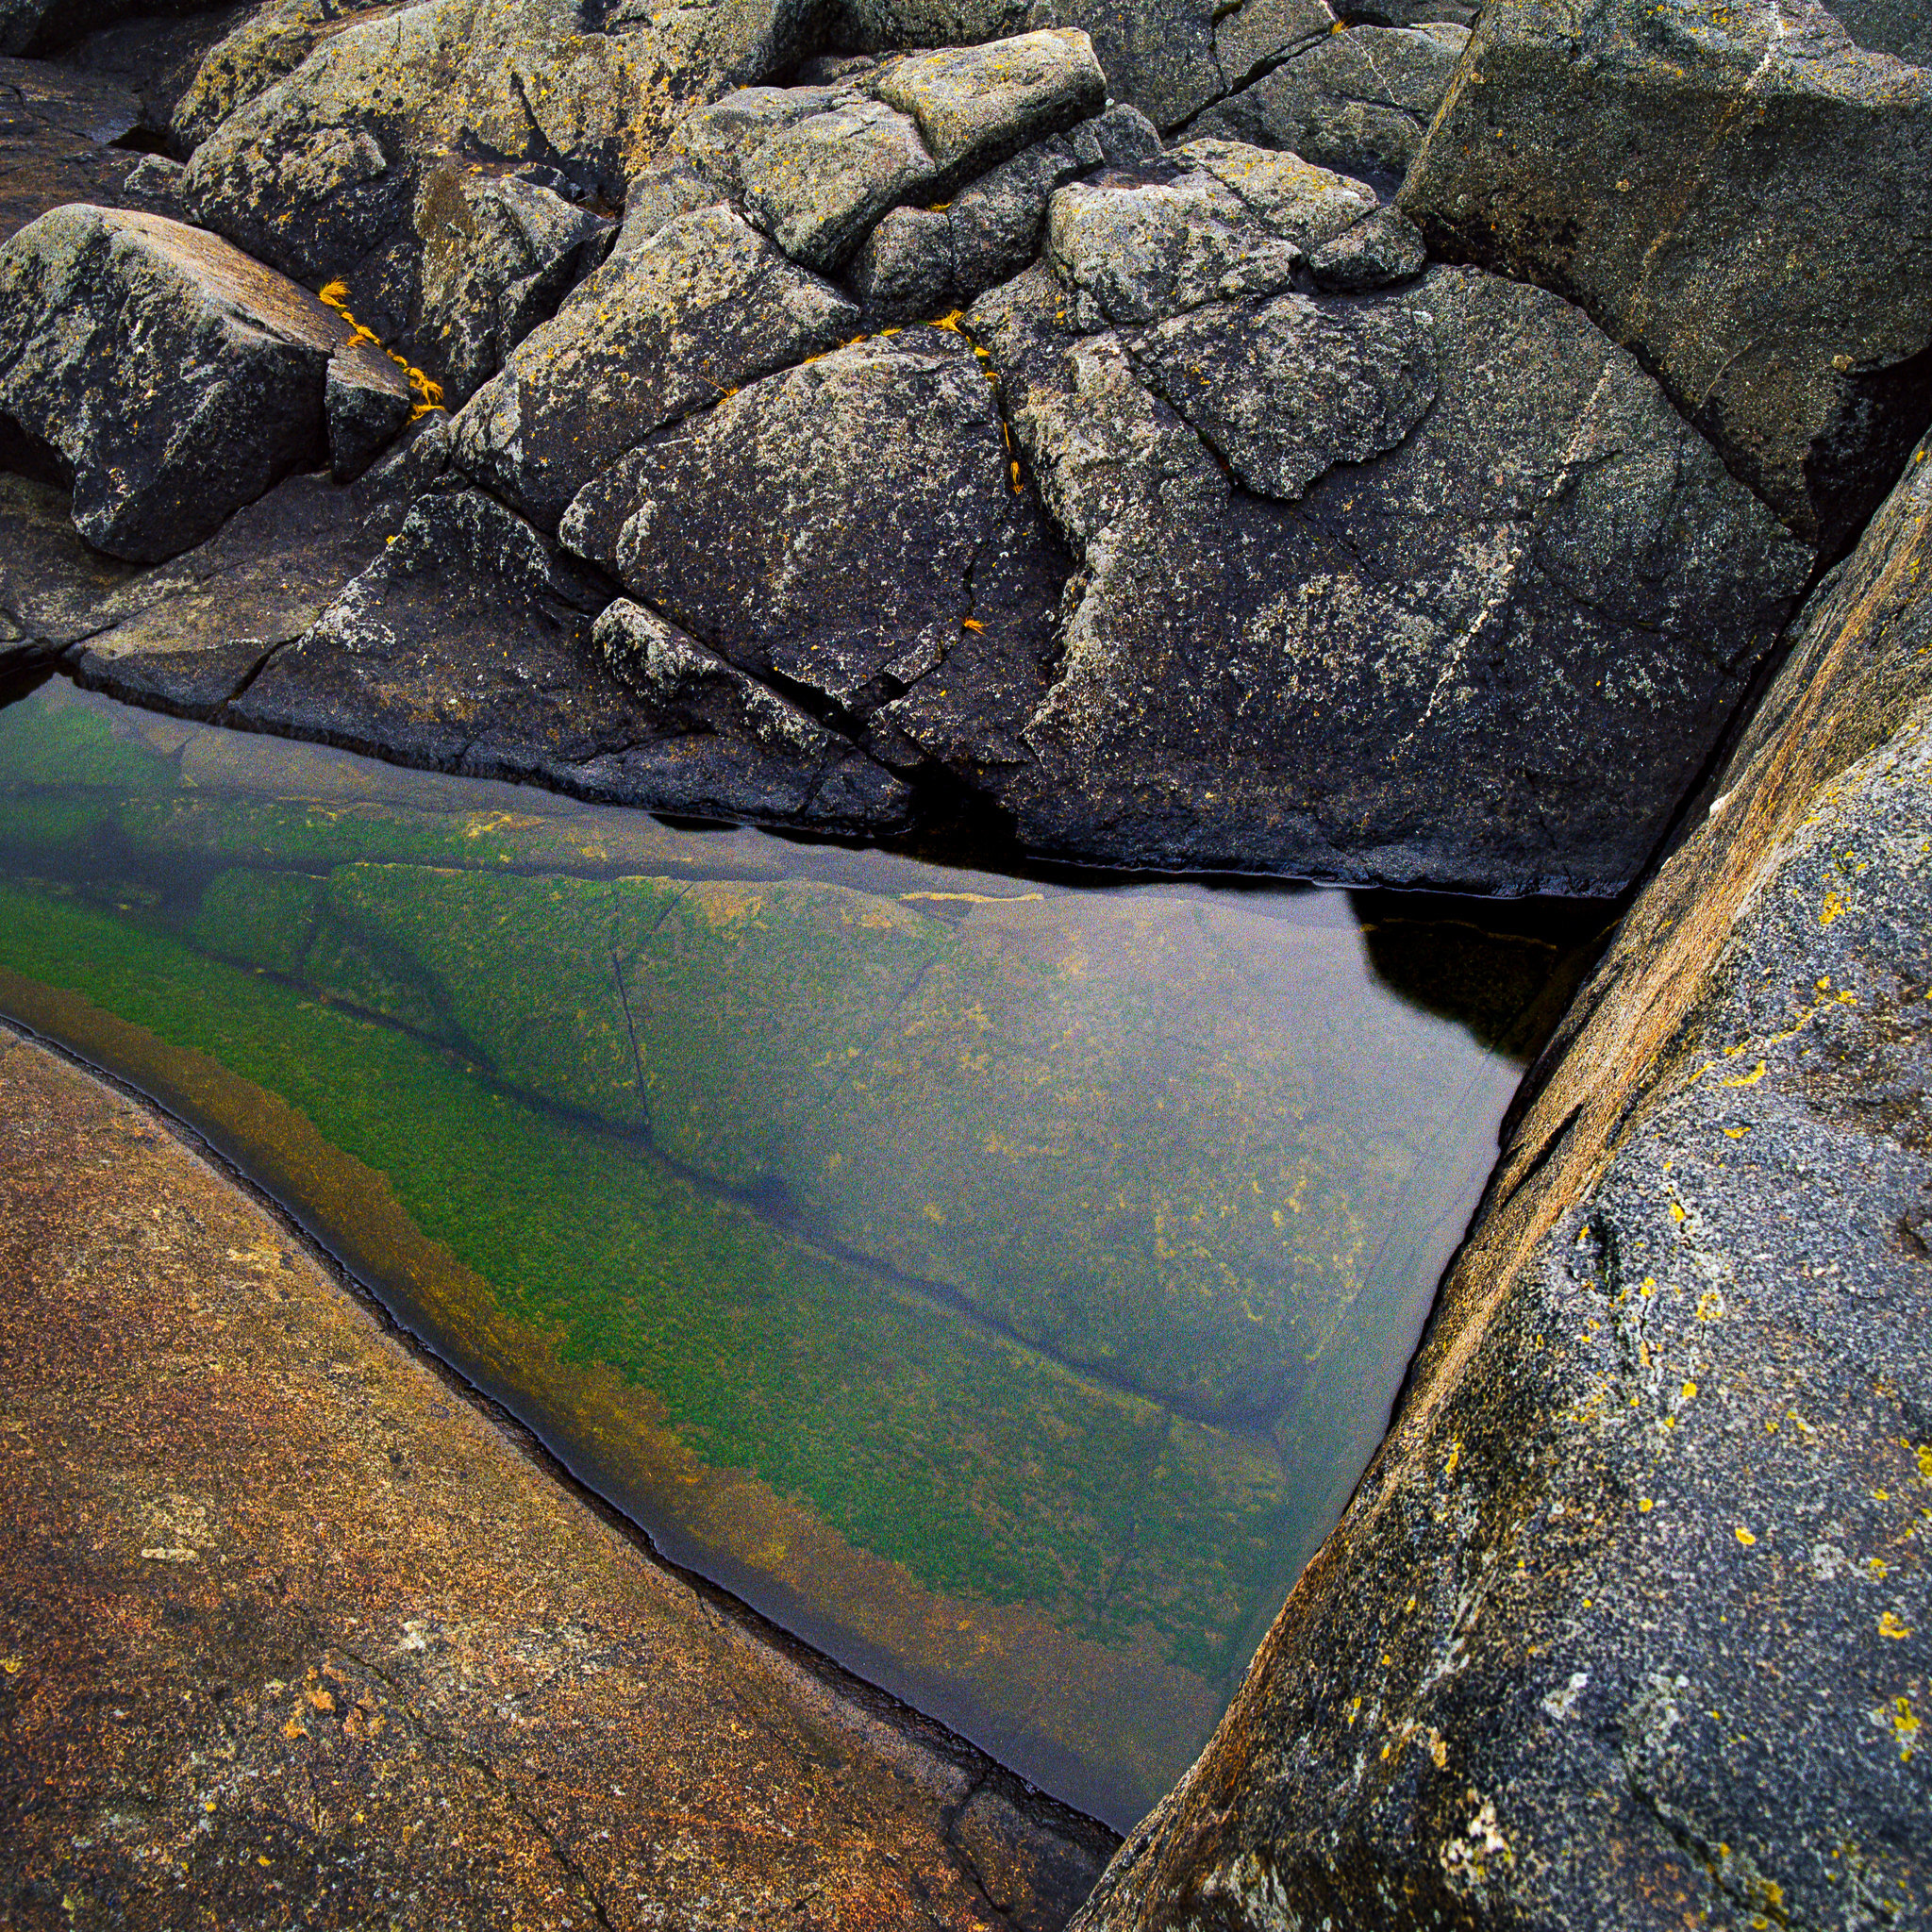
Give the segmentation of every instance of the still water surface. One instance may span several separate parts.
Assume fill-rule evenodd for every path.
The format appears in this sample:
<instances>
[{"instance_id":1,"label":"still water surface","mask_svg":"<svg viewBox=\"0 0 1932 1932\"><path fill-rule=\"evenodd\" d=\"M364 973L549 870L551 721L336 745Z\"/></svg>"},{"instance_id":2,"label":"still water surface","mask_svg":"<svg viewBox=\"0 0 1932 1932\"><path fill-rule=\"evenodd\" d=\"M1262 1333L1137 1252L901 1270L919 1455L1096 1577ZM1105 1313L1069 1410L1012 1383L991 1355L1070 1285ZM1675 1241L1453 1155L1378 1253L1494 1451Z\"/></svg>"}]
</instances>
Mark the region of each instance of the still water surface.
<instances>
[{"instance_id":1,"label":"still water surface","mask_svg":"<svg viewBox=\"0 0 1932 1932\"><path fill-rule=\"evenodd\" d=\"M1434 1286L1491 1167L1498 1119L1577 958L1544 934L1485 927L1463 906L1311 891L1023 880L737 830L691 830L506 786L400 771L320 748L179 724L49 683L0 714L0 1008L154 1092L282 1199L416 1332L516 1413L662 1547L1064 1796L1124 1827L1186 1767L1379 1438Z\"/></svg>"}]
</instances>

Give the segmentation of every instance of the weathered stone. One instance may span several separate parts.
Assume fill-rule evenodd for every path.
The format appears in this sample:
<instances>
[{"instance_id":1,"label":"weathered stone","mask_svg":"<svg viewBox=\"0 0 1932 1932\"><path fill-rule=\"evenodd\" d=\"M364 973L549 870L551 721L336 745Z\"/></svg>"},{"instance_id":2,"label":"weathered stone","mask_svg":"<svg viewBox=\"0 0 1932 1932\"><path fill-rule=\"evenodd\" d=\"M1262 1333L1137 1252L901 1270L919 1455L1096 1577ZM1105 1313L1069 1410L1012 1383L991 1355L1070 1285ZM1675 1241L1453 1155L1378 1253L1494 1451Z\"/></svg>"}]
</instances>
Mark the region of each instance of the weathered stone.
<instances>
[{"instance_id":1,"label":"weathered stone","mask_svg":"<svg viewBox=\"0 0 1932 1932\"><path fill-rule=\"evenodd\" d=\"M579 287L557 316L524 340L501 373L479 391L455 420L455 458L467 472L550 528L584 483L619 455L660 426L775 369L822 352L856 329L858 312L846 297L787 260L741 218L726 208L714 208L675 218L640 246L608 261Z\"/></svg>"},{"instance_id":2,"label":"weathered stone","mask_svg":"<svg viewBox=\"0 0 1932 1932\"><path fill-rule=\"evenodd\" d=\"M1222 141L1201 140L1174 153L1174 161L1189 170L1172 178L1077 181L1055 192L1049 208L1045 258L1068 294L1073 320L1082 328L1156 321L1214 299L1270 293L1288 287L1306 260L1306 251L1343 232L1378 205L1373 189L1287 156Z\"/></svg>"},{"instance_id":3,"label":"weathered stone","mask_svg":"<svg viewBox=\"0 0 1932 1932\"><path fill-rule=\"evenodd\" d=\"M1088 1927L1357 1924L1404 1928L1917 1924L1932 1907L1924 1720L1932 1677L1932 1576L1922 1548L1932 1502L1932 934L1925 859L1932 843L1932 468L1923 448L1847 566L1820 588L1784 670L1682 844L1638 899L1513 1122L1487 1202L1450 1273L1390 1436L1340 1526L1300 1581L1212 1744L1174 1795L1134 1834L1077 1923Z\"/></svg>"},{"instance_id":4,"label":"weathered stone","mask_svg":"<svg viewBox=\"0 0 1932 1932\"><path fill-rule=\"evenodd\" d=\"M1387 182L1398 183L1415 156L1449 83L1468 34L1459 25L1441 24L1414 30L1357 24L1309 40L1257 79L1208 109L1190 125L1191 132L1221 135L1268 147L1290 149L1314 163Z\"/></svg>"},{"instance_id":5,"label":"weathered stone","mask_svg":"<svg viewBox=\"0 0 1932 1932\"><path fill-rule=\"evenodd\" d=\"M438 769L541 783L586 796L751 819L779 817L828 830L888 829L904 820L908 797L901 783L871 760L824 743L808 772L795 743L784 760L752 757L754 696L743 692L744 732L721 745L715 722L666 704L662 692L635 696L592 641L593 620L609 600L608 589L499 504L476 491L431 492L411 508L398 534L295 642L275 653L222 714L252 725Z\"/></svg>"},{"instance_id":6,"label":"weathered stone","mask_svg":"<svg viewBox=\"0 0 1932 1932\"><path fill-rule=\"evenodd\" d=\"M672 64L654 35L587 32L569 0L419 0L419 4L341 25L291 73L234 110L194 152L184 186L194 217L251 254L309 286L346 279L357 315L388 342L411 353L420 300L420 242L412 220L426 174L454 157L485 159L507 170L541 164L586 196L620 202L625 179L658 145L700 76Z\"/></svg>"},{"instance_id":7,"label":"weathered stone","mask_svg":"<svg viewBox=\"0 0 1932 1932\"><path fill-rule=\"evenodd\" d=\"M552 315L562 298L599 260L612 235L611 224L538 181L446 165L430 170L418 194L413 222L422 242L420 310L410 333L426 369L441 386L446 407L458 408L499 369L517 343Z\"/></svg>"},{"instance_id":8,"label":"weathered stone","mask_svg":"<svg viewBox=\"0 0 1932 1932\"><path fill-rule=\"evenodd\" d=\"M831 269L843 260L880 215L917 189L934 187L941 170L924 146L912 119L876 101L861 101L808 115L769 138L743 158L740 170L746 210L787 254L815 269Z\"/></svg>"},{"instance_id":9,"label":"weathered stone","mask_svg":"<svg viewBox=\"0 0 1932 1932\"><path fill-rule=\"evenodd\" d=\"M1223 94L1244 87L1260 71L1282 62L1296 52L1341 31L1341 24L1326 0L1246 0L1217 15L1214 30L1216 59L1224 83Z\"/></svg>"},{"instance_id":10,"label":"weathered stone","mask_svg":"<svg viewBox=\"0 0 1932 1932\"><path fill-rule=\"evenodd\" d=\"M1419 275L1426 265L1426 251L1419 231L1394 208L1383 208L1312 252L1308 265L1318 287L1337 292L1360 292Z\"/></svg>"},{"instance_id":11,"label":"weathered stone","mask_svg":"<svg viewBox=\"0 0 1932 1932\"><path fill-rule=\"evenodd\" d=\"M621 598L603 612L593 629L593 641L615 675L688 749L675 768L677 790L659 777L653 803L691 815L785 821L808 818L823 798L818 816L841 815L860 823L890 823L894 799L904 810L908 796L853 744L767 687L749 677L651 611Z\"/></svg>"},{"instance_id":12,"label":"weathered stone","mask_svg":"<svg viewBox=\"0 0 1932 1932\"><path fill-rule=\"evenodd\" d=\"M1085 567L1071 588L1057 682L1023 734L1037 762L1015 769L998 793L1036 847L1132 863L1211 863L1368 879L1613 892L1640 868L1775 636L1808 564L1625 355L1556 297L1478 274L1439 270L1374 307L1216 308L1164 358L1158 331L1079 339L1064 321L1055 284L1038 269L978 303L967 320L1001 372L1010 417L1049 510ZM1234 461L1281 488L1316 475L1288 506L1241 491L1195 432L1136 378L1140 356ZM1282 350L1329 358L1320 378L1262 347L1274 316ZM1416 424L1430 380L1419 344L1433 337L1435 403ZM1404 422L1415 425L1397 448L1359 458ZM1316 396L1331 397L1298 429L1293 415Z\"/></svg>"},{"instance_id":13,"label":"weathered stone","mask_svg":"<svg viewBox=\"0 0 1932 1932\"><path fill-rule=\"evenodd\" d=\"M1137 371L1229 466L1245 489L1259 494L1291 502L1336 464L1359 463L1404 442L1437 398L1437 353L1429 322L1398 306L1340 310L1302 295L1287 294L1250 311L1199 310L1162 323L1128 345Z\"/></svg>"},{"instance_id":14,"label":"weathered stone","mask_svg":"<svg viewBox=\"0 0 1932 1932\"><path fill-rule=\"evenodd\" d=\"M626 192L622 223L609 253L618 257L633 252L680 215L725 203L730 197L729 193L675 155L661 158L630 180Z\"/></svg>"},{"instance_id":15,"label":"weathered stone","mask_svg":"<svg viewBox=\"0 0 1932 1932\"><path fill-rule=\"evenodd\" d=\"M361 15L389 15L394 5L368 0L270 0L267 5L252 8L203 56L174 107L168 125L175 153L191 154L225 119L300 66L316 46Z\"/></svg>"},{"instance_id":16,"label":"weathered stone","mask_svg":"<svg viewBox=\"0 0 1932 1932\"><path fill-rule=\"evenodd\" d=\"M358 343L330 358L325 380L325 404L332 475L339 484L358 476L382 448L389 444L411 418L416 400L404 369L383 351L366 343Z\"/></svg>"},{"instance_id":17,"label":"weathered stone","mask_svg":"<svg viewBox=\"0 0 1932 1932\"><path fill-rule=\"evenodd\" d=\"M916 329L848 347L750 387L674 435L643 445L586 490L564 525L565 541L619 575L627 589L721 656L759 677L774 674L860 717L940 666L975 611L974 564L1011 512L1012 492L1000 417L970 345L950 330Z\"/></svg>"},{"instance_id":18,"label":"weathered stone","mask_svg":"<svg viewBox=\"0 0 1932 1932\"><path fill-rule=\"evenodd\" d=\"M132 574L135 567L105 557L84 545L73 526L68 495L51 484L0 473L0 675L56 656L60 648L92 629L94 607Z\"/></svg>"},{"instance_id":19,"label":"weathered stone","mask_svg":"<svg viewBox=\"0 0 1932 1932\"><path fill-rule=\"evenodd\" d=\"M848 276L870 320L883 322L934 318L1019 273L1039 251L1046 210L1055 189L1103 164L1132 168L1160 155L1159 135L1137 109L1118 106L1059 135L1036 143L970 183L945 207L894 208L876 225L857 253Z\"/></svg>"},{"instance_id":20,"label":"weathered stone","mask_svg":"<svg viewBox=\"0 0 1932 1932\"><path fill-rule=\"evenodd\" d=\"M776 1901L807 1896L827 1931L1055 1932L1115 1840L713 1591L696 1591L494 1424L461 1384L376 1319L275 1212L181 1144L166 1119L10 1032L0 1039L0 1350L10 1467L1 1545L9 1827L0 1840L0 1916L31 1932L110 1909L130 1932L287 1917L321 1932L373 1924L768 1926ZM291 1112L252 1091L332 1180L357 1168ZM371 1217L387 1236L402 1218L386 1195Z\"/></svg>"},{"instance_id":21,"label":"weathered stone","mask_svg":"<svg viewBox=\"0 0 1932 1932\"><path fill-rule=\"evenodd\" d=\"M160 218L80 206L44 215L0 248L0 338L8 347L0 383L0 411L58 456L73 475L75 524L90 542L116 556L150 562L188 548L292 469L315 466L326 451L325 392L331 358L345 349L350 331L338 314L215 237Z\"/></svg>"},{"instance_id":22,"label":"weathered stone","mask_svg":"<svg viewBox=\"0 0 1932 1932\"><path fill-rule=\"evenodd\" d=\"M1815 0L1718 9L1695 0L1617 0L1583 13L1544 0L1506 0L1488 8L1401 200L1437 251L1538 281L1582 304L1614 339L1631 345L1728 462L1798 533L1834 552L1851 542L1932 413L1932 71L1867 51Z\"/></svg>"},{"instance_id":23,"label":"weathered stone","mask_svg":"<svg viewBox=\"0 0 1932 1932\"><path fill-rule=\"evenodd\" d=\"M942 167L983 168L1103 109L1107 102L1107 82L1086 33L1060 27L972 47L907 58L888 64L871 84L880 100L913 118L927 150Z\"/></svg>"},{"instance_id":24,"label":"weathered stone","mask_svg":"<svg viewBox=\"0 0 1932 1932\"><path fill-rule=\"evenodd\" d=\"M764 84L740 89L683 118L670 142L670 153L732 195L743 192L743 163L759 152L766 142L809 117L861 99L858 89L817 84L789 88Z\"/></svg>"},{"instance_id":25,"label":"weathered stone","mask_svg":"<svg viewBox=\"0 0 1932 1932\"><path fill-rule=\"evenodd\" d=\"M118 206L124 183L142 157L110 145L139 125L140 106L131 91L114 82L74 74L38 61L0 59L0 241L54 208L78 202Z\"/></svg>"}]
</instances>

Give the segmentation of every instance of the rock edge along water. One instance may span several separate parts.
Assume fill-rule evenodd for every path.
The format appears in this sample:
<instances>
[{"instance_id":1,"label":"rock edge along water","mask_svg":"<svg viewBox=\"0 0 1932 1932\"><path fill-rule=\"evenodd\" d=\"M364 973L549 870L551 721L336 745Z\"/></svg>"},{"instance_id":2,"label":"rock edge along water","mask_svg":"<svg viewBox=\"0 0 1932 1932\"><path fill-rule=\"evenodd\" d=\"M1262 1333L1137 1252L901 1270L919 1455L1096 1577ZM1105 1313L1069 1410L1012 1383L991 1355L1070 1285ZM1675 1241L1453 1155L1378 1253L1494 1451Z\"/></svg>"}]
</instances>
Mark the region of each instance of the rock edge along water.
<instances>
[{"instance_id":1,"label":"rock edge along water","mask_svg":"<svg viewBox=\"0 0 1932 1932\"><path fill-rule=\"evenodd\" d=\"M1932 1907L1932 1758L1923 1731L1932 1690L1932 466L1923 446L1855 555L1814 598L1783 675L1708 799L1706 817L1647 887L1552 1049L1427 1332L1393 1429L1343 1521L1301 1580L1210 1747L1173 1795L1131 1837L1077 1923L1083 1927L1599 1926L1924 1924Z\"/></svg>"},{"instance_id":2,"label":"rock edge along water","mask_svg":"<svg viewBox=\"0 0 1932 1932\"><path fill-rule=\"evenodd\" d=\"M180 1925L188 1912L231 1924L295 1915L303 1924L751 1924L801 1901L821 1924L1049 1928L1061 1923L1104 1857L1109 1835L1026 1791L945 1733L831 1674L656 1566L392 1338L264 1209L188 1151L152 1113L0 1028L0 1191L6 1199L8 1522L0 1539L1 1660L0 1908L13 1925Z\"/></svg>"}]
</instances>

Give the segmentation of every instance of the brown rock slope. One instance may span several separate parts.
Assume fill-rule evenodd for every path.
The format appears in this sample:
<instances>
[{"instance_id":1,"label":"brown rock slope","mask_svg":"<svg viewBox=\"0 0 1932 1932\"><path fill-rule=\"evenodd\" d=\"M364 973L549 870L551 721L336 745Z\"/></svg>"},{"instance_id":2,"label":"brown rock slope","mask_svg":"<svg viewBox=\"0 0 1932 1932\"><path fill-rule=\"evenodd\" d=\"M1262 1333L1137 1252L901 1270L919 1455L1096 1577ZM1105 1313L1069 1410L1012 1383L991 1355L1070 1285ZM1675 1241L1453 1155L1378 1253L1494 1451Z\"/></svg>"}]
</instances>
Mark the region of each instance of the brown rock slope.
<instances>
[{"instance_id":1,"label":"brown rock slope","mask_svg":"<svg viewBox=\"0 0 1932 1932\"><path fill-rule=\"evenodd\" d=\"M581 1503L393 1338L259 1207L188 1151L147 1112L17 1036L0 1029L0 1923L16 1928L118 1926L1057 1926L1091 1882L1108 1835L1048 1806L955 1740L707 1602Z\"/></svg>"},{"instance_id":2,"label":"brown rock slope","mask_svg":"<svg viewBox=\"0 0 1932 1932\"><path fill-rule=\"evenodd\" d=\"M1640 898L1551 1052L1433 1319L1393 1429L1341 1525L1301 1580L1213 1741L1178 1790L1132 1836L1078 1923L1084 1926L1601 1928L1924 1925L1932 1920L1932 467L1923 447L1856 554L1813 599L1780 678L1690 834Z\"/></svg>"}]
</instances>

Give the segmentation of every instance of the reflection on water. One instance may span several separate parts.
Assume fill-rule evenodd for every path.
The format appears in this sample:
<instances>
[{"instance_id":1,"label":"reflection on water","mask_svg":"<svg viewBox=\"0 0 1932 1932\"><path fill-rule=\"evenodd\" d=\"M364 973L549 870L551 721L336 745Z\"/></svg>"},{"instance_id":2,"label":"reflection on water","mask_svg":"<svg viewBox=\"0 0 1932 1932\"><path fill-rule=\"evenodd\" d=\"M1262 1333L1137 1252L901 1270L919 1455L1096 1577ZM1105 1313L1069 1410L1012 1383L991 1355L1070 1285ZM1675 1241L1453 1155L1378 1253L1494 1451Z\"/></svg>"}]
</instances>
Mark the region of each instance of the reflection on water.
<instances>
[{"instance_id":1,"label":"reflection on water","mask_svg":"<svg viewBox=\"0 0 1932 1932\"><path fill-rule=\"evenodd\" d=\"M1379 1436L1433 1287L1492 1159L1494 1126L1547 1008L1557 948L1416 901L1164 884L1075 889L731 831L691 831L502 786L406 773L308 746L185 725L49 685L0 714L0 1008L123 1073L196 1122L368 1278L398 1315L525 1419L666 1548L1066 1796L1124 1825L1184 1769Z\"/></svg>"}]
</instances>

